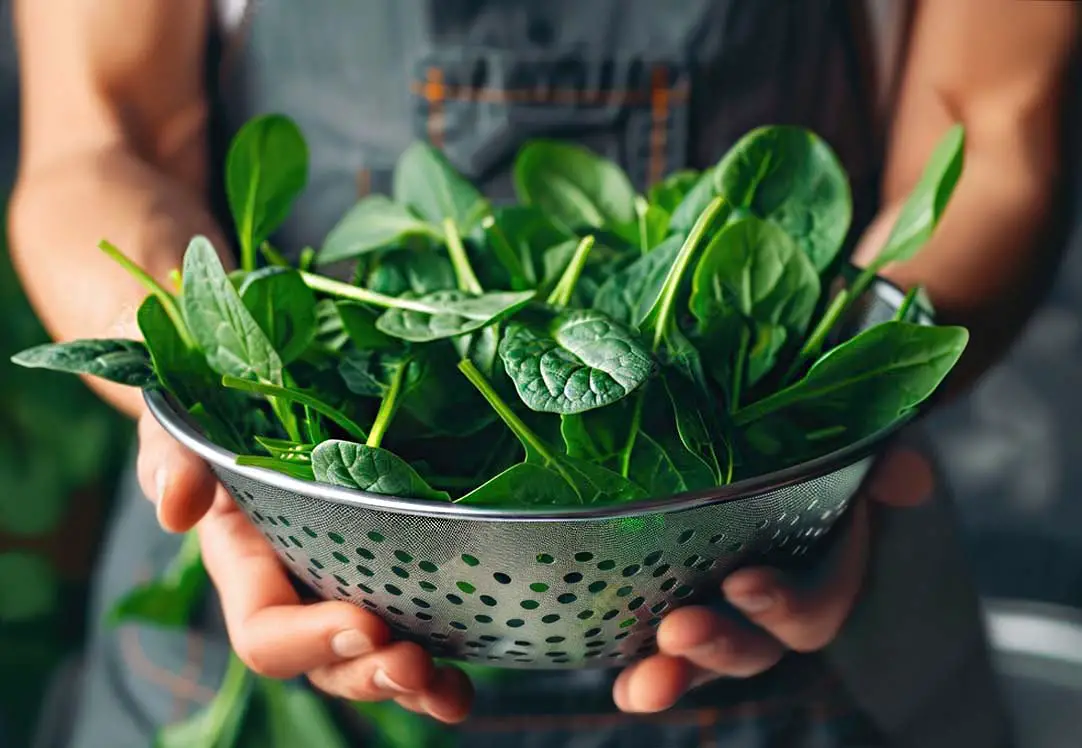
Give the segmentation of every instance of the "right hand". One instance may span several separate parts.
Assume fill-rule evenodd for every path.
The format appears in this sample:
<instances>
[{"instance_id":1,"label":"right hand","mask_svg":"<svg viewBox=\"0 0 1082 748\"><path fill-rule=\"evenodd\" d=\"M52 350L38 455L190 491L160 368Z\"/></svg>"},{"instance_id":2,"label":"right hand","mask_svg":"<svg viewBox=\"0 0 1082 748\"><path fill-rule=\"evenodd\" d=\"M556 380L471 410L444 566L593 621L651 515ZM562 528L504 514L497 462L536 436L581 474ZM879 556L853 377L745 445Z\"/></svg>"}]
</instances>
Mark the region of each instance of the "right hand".
<instances>
[{"instance_id":1,"label":"right hand","mask_svg":"<svg viewBox=\"0 0 1082 748\"><path fill-rule=\"evenodd\" d=\"M195 527L199 535L205 567L218 590L231 644L237 655L253 672L266 677L288 679L304 673L316 687L336 697L357 701L393 700L411 711L428 714L445 723L457 723L466 718L472 701L472 687L466 675L454 667L437 667L430 656L416 643L392 641L389 627L375 615L347 602L333 600L303 605L272 548L217 481L204 463L169 436L147 411L139 417L138 477L144 493L156 504L159 523L168 531L183 532Z\"/></svg>"}]
</instances>

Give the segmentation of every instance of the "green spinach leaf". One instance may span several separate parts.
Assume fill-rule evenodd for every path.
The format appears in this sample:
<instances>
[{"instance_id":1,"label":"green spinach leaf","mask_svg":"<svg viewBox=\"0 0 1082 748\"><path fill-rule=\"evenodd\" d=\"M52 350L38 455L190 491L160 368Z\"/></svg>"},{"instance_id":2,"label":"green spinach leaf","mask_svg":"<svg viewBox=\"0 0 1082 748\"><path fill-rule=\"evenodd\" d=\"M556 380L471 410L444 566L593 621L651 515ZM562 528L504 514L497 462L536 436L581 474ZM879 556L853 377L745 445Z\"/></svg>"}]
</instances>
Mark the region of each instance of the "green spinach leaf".
<instances>
[{"instance_id":1,"label":"green spinach leaf","mask_svg":"<svg viewBox=\"0 0 1082 748\"><path fill-rule=\"evenodd\" d=\"M294 201L305 188L308 178L308 147L296 123L283 115L272 114L255 118L244 125L234 137L226 159L226 194L236 226L242 254L242 267L249 271L255 269L255 250L284 222Z\"/></svg>"},{"instance_id":2,"label":"green spinach leaf","mask_svg":"<svg viewBox=\"0 0 1082 748\"><path fill-rule=\"evenodd\" d=\"M315 259L321 265L354 259L369 253L390 249L404 244L412 238L427 238L442 242L443 236L440 230L417 217L409 208L380 195L372 195L361 200L340 219L327 236Z\"/></svg>"},{"instance_id":3,"label":"green spinach leaf","mask_svg":"<svg viewBox=\"0 0 1082 748\"><path fill-rule=\"evenodd\" d=\"M564 414L577 413L608 405L621 399L645 382L654 370L654 362L630 331L599 312L591 310L575 310L557 315L543 324L510 323L500 346L500 354L507 372L514 382L520 398L531 410Z\"/></svg>"},{"instance_id":4,"label":"green spinach leaf","mask_svg":"<svg viewBox=\"0 0 1082 748\"><path fill-rule=\"evenodd\" d=\"M573 505L579 501L579 497L565 479L551 469L532 463L519 463L510 467L460 498L456 503L468 505L504 507L513 506L529 507Z\"/></svg>"},{"instance_id":5,"label":"green spinach leaf","mask_svg":"<svg viewBox=\"0 0 1082 748\"><path fill-rule=\"evenodd\" d=\"M142 388L153 388L158 382L145 344L137 341L120 339L91 339L40 345L21 352L12 357L12 363L29 368L41 368L62 372L93 376L124 385Z\"/></svg>"},{"instance_id":6,"label":"green spinach leaf","mask_svg":"<svg viewBox=\"0 0 1082 748\"><path fill-rule=\"evenodd\" d=\"M239 290L242 301L281 358L283 364L290 363L302 355L314 339L316 332L315 296L295 270L277 267L268 267L249 274L244 280Z\"/></svg>"},{"instance_id":7,"label":"green spinach leaf","mask_svg":"<svg viewBox=\"0 0 1082 748\"><path fill-rule=\"evenodd\" d=\"M451 219L462 235L473 229L490 210L489 204L479 191L452 166L445 155L427 143L415 142L401 155L394 171L392 193L395 201L409 206L434 226L440 226L444 219Z\"/></svg>"},{"instance_id":8,"label":"green spinach leaf","mask_svg":"<svg viewBox=\"0 0 1082 748\"><path fill-rule=\"evenodd\" d=\"M377 329L386 334L404 340L416 343L424 343L470 333L510 316L533 300L533 292L492 292L477 296L454 290L431 293L415 298L398 298L395 306L387 310L377 321Z\"/></svg>"},{"instance_id":9,"label":"green spinach leaf","mask_svg":"<svg viewBox=\"0 0 1082 748\"><path fill-rule=\"evenodd\" d=\"M326 483L394 497L449 501L451 497L448 493L434 489L406 462L388 450L340 440L331 440L317 445L312 452L311 461L316 480Z\"/></svg>"},{"instance_id":10,"label":"green spinach leaf","mask_svg":"<svg viewBox=\"0 0 1082 748\"><path fill-rule=\"evenodd\" d=\"M202 562L198 537L193 530L186 535L176 556L160 577L129 590L116 602L109 613L108 620L111 624L136 621L160 626L179 627L188 624L196 606L202 599L207 588L208 578Z\"/></svg>"},{"instance_id":11,"label":"green spinach leaf","mask_svg":"<svg viewBox=\"0 0 1082 748\"><path fill-rule=\"evenodd\" d=\"M680 170L670 174L661 181L651 186L647 193L647 198L650 204L660 209L671 216L689 193L700 181L701 173L695 170ZM689 230L694 220L686 224L685 230ZM708 197L702 204L702 208L709 201Z\"/></svg>"},{"instance_id":12,"label":"green spinach leaf","mask_svg":"<svg viewBox=\"0 0 1082 748\"><path fill-rule=\"evenodd\" d=\"M775 223L794 239L820 272L834 262L848 231L852 216L852 203L848 179L838 158L826 142L810 131L794 126L769 126L755 129L740 139L719 163L715 173L715 188L732 206L746 209L756 216Z\"/></svg>"}]
</instances>

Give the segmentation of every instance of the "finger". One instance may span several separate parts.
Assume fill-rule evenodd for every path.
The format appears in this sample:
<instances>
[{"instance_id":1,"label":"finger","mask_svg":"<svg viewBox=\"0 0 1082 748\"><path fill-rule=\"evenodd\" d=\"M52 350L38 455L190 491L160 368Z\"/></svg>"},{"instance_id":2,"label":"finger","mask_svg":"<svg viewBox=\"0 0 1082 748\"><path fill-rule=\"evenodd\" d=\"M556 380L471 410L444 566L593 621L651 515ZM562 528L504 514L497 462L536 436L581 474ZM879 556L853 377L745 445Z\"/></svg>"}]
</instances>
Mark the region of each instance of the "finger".
<instances>
[{"instance_id":1,"label":"finger","mask_svg":"<svg viewBox=\"0 0 1082 748\"><path fill-rule=\"evenodd\" d=\"M234 505L222 488L214 508L198 526L204 564L219 593L230 640L238 656L255 672L268 677L289 678L319 667L364 655L385 645L390 637L388 627L374 615L347 602L331 601L302 606L286 573L266 540Z\"/></svg>"},{"instance_id":2,"label":"finger","mask_svg":"<svg viewBox=\"0 0 1082 748\"><path fill-rule=\"evenodd\" d=\"M889 506L902 508L917 506L928 501L935 490L935 474L930 460L918 451L908 447L900 447L887 452L875 467L865 489L865 493L876 502Z\"/></svg>"},{"instance_id":3,"label":"finger","mask_svg":"<svg viewBox=\"0 0 1082 748\"><path fill-rule=\"evenodd\" d=\"M625 669L618 677L613 688L614 702L621 711L633 713L651 713L670 709L690 687L695 673L692 665L684 659L658 653Z\"/></svg>"},{"instance_id":4,"label":"finger","mask_svg":"<svg viewBox=\"0 0 1082 748\"><path fill-rule=\"evenodd\" d=\"M144 494L155 503L159 524L168 531L183 532L194 526L210 507L215 493L216 479L204 462L169 436L149 412L144 412L139 421L138 431L140 444L137 462L137 476Z\"/></svg>"},{"instance_id":5,"label":"finger","mask_svg":"<svg viewBox=\"0 0 1082 748\"><path fill-rule=\"evenodd\" d=\"M356 701L378 701L414 695L420 696L435 684L435 667L431 658L419 645L411 642L397 642L369 654L350 660L313 669L308 675L314 684L321 689L339 697Z\"/></svg>"},{"instance_id":6,"label":"finger","mask_svg":"<svg viewBox=\"0 0 1082 748\"><path fill-rule=\"evenodd\" d=\"M790 649L801 652L816 651L832 641L847 618L863 582L868 552L868 527L866 502L858 501L854 506L853 522L837 557L832 563L832 571L825 582L811 589L804 589L785 584L779 572L763 568L754 568L734 572L722 585L724 595L732 605Z\"/></svg>"},{"instance_id":7,"label":"finger","mask_svg":"<svg viewBox=\"0 0 1082 748\"><path fill-rule=\"evenodd\" d=\"M433 678L427 689L419 694L396 697L396 702L405 708L420 714L426 714L446 724L456 724L463 721L468 716L474 693L472 684L462 671L453 667L448 666L437 668Z\"/></svg>"},{"instance_id":8,"label":"finger","mask_svg":"<svg viewBox=\"0 0 1082 748\"><path fill-rule=\"evenodd\" d=\"M764 672L778 663L784 654L784 649L780 643L763 633L737 621L727 619L706 608L696 606L675 610L664 619L658 630L658 646L661 653L685 659L697 667L699 672L693 677L692 688L718 676L749 677Z\"/></svg>"}]
</instances>

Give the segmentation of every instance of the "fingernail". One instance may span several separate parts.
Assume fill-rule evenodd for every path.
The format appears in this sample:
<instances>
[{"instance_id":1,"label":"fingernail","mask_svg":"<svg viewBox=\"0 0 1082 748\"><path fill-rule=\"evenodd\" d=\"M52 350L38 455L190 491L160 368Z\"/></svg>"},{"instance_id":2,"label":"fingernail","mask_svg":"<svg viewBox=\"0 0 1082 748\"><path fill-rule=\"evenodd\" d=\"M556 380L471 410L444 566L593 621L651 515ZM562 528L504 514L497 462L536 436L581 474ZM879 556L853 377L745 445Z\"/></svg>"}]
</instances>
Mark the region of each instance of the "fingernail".
<instances>
[{"instance_id":1,"label":"fingernail","mask_svg":"<svg viewBox=\"0 0 1082 748\"><path fill-rule=\"evenodd\" d=\"M380 669L375 672L373 676L373 684L378 688L385 690L401 693L409 693L412 691L400 685L390 678L384 670Z\"/></svg>"},{"instance_id":2,"label":"fingernail","mask_svg":"<svg viewBox=\"0 0 1082 748\"><path fill-rule=\"evenodd\" d=\"M775 602L774 597L768 594L758 593L760 594L750 594L730 597L730 602L736 607L745 613L754 614L760 614L771 608Z\"/></svg>"},{"instance_id":3,"label":"fingernail","mask_svg":"<svg viewBox=\"0 0 1082 748\"><path fill-rule=\"evenodd\" d=\"M331 640L331 648L336 655L344 659L352 659L361 656L370 650L369 643L366 637L360 632L356 630L344 630L334 635Z\"/></svg>"}]
</instances>

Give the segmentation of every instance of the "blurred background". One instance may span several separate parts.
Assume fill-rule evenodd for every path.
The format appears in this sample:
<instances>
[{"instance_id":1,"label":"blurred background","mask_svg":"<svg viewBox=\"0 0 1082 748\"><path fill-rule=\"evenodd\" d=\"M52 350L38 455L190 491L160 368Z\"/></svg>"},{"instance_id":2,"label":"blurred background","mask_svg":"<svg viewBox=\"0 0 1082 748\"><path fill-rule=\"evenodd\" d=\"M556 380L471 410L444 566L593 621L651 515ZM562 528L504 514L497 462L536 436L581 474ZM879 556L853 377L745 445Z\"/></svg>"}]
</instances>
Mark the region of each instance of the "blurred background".
<instances>
[{"instance_id":1,"label":"blurred background","mask_svg":"<svg viewBox=\"0 0 1082 748\"><path fill-rule=\"evenodd\" d=\"M1062 650L1077 646L1078 667L1055 676L1082 693L1082 639L1070 639L1070 628L1034 628L1034 621L1076 622L1072 611L1082 610L1082 220L1082 201L1074 199L1073 218L1056 281L1009 358L989 374L969 397L937 413L930 421L931 434L953 487L973 569L982 592L1001 615L993 629L1005 658L1064 635ZM0 232L0 746L25 746L53 669L82 644L88 581L119 468L130 444L130 426L104 407L73 377L15 368L6 362L12 353L46 339L19 287L8 258L5 237ZM9 3L0 0L0 216L12 183L18 149L18 97ZM1046 701L1056 694L1034 684L1048 674L1016 659L1003 666L1029 684L1015 698ZM1046 653L1046 664L1060 655Z\"/></svg>"}]
</instances>

